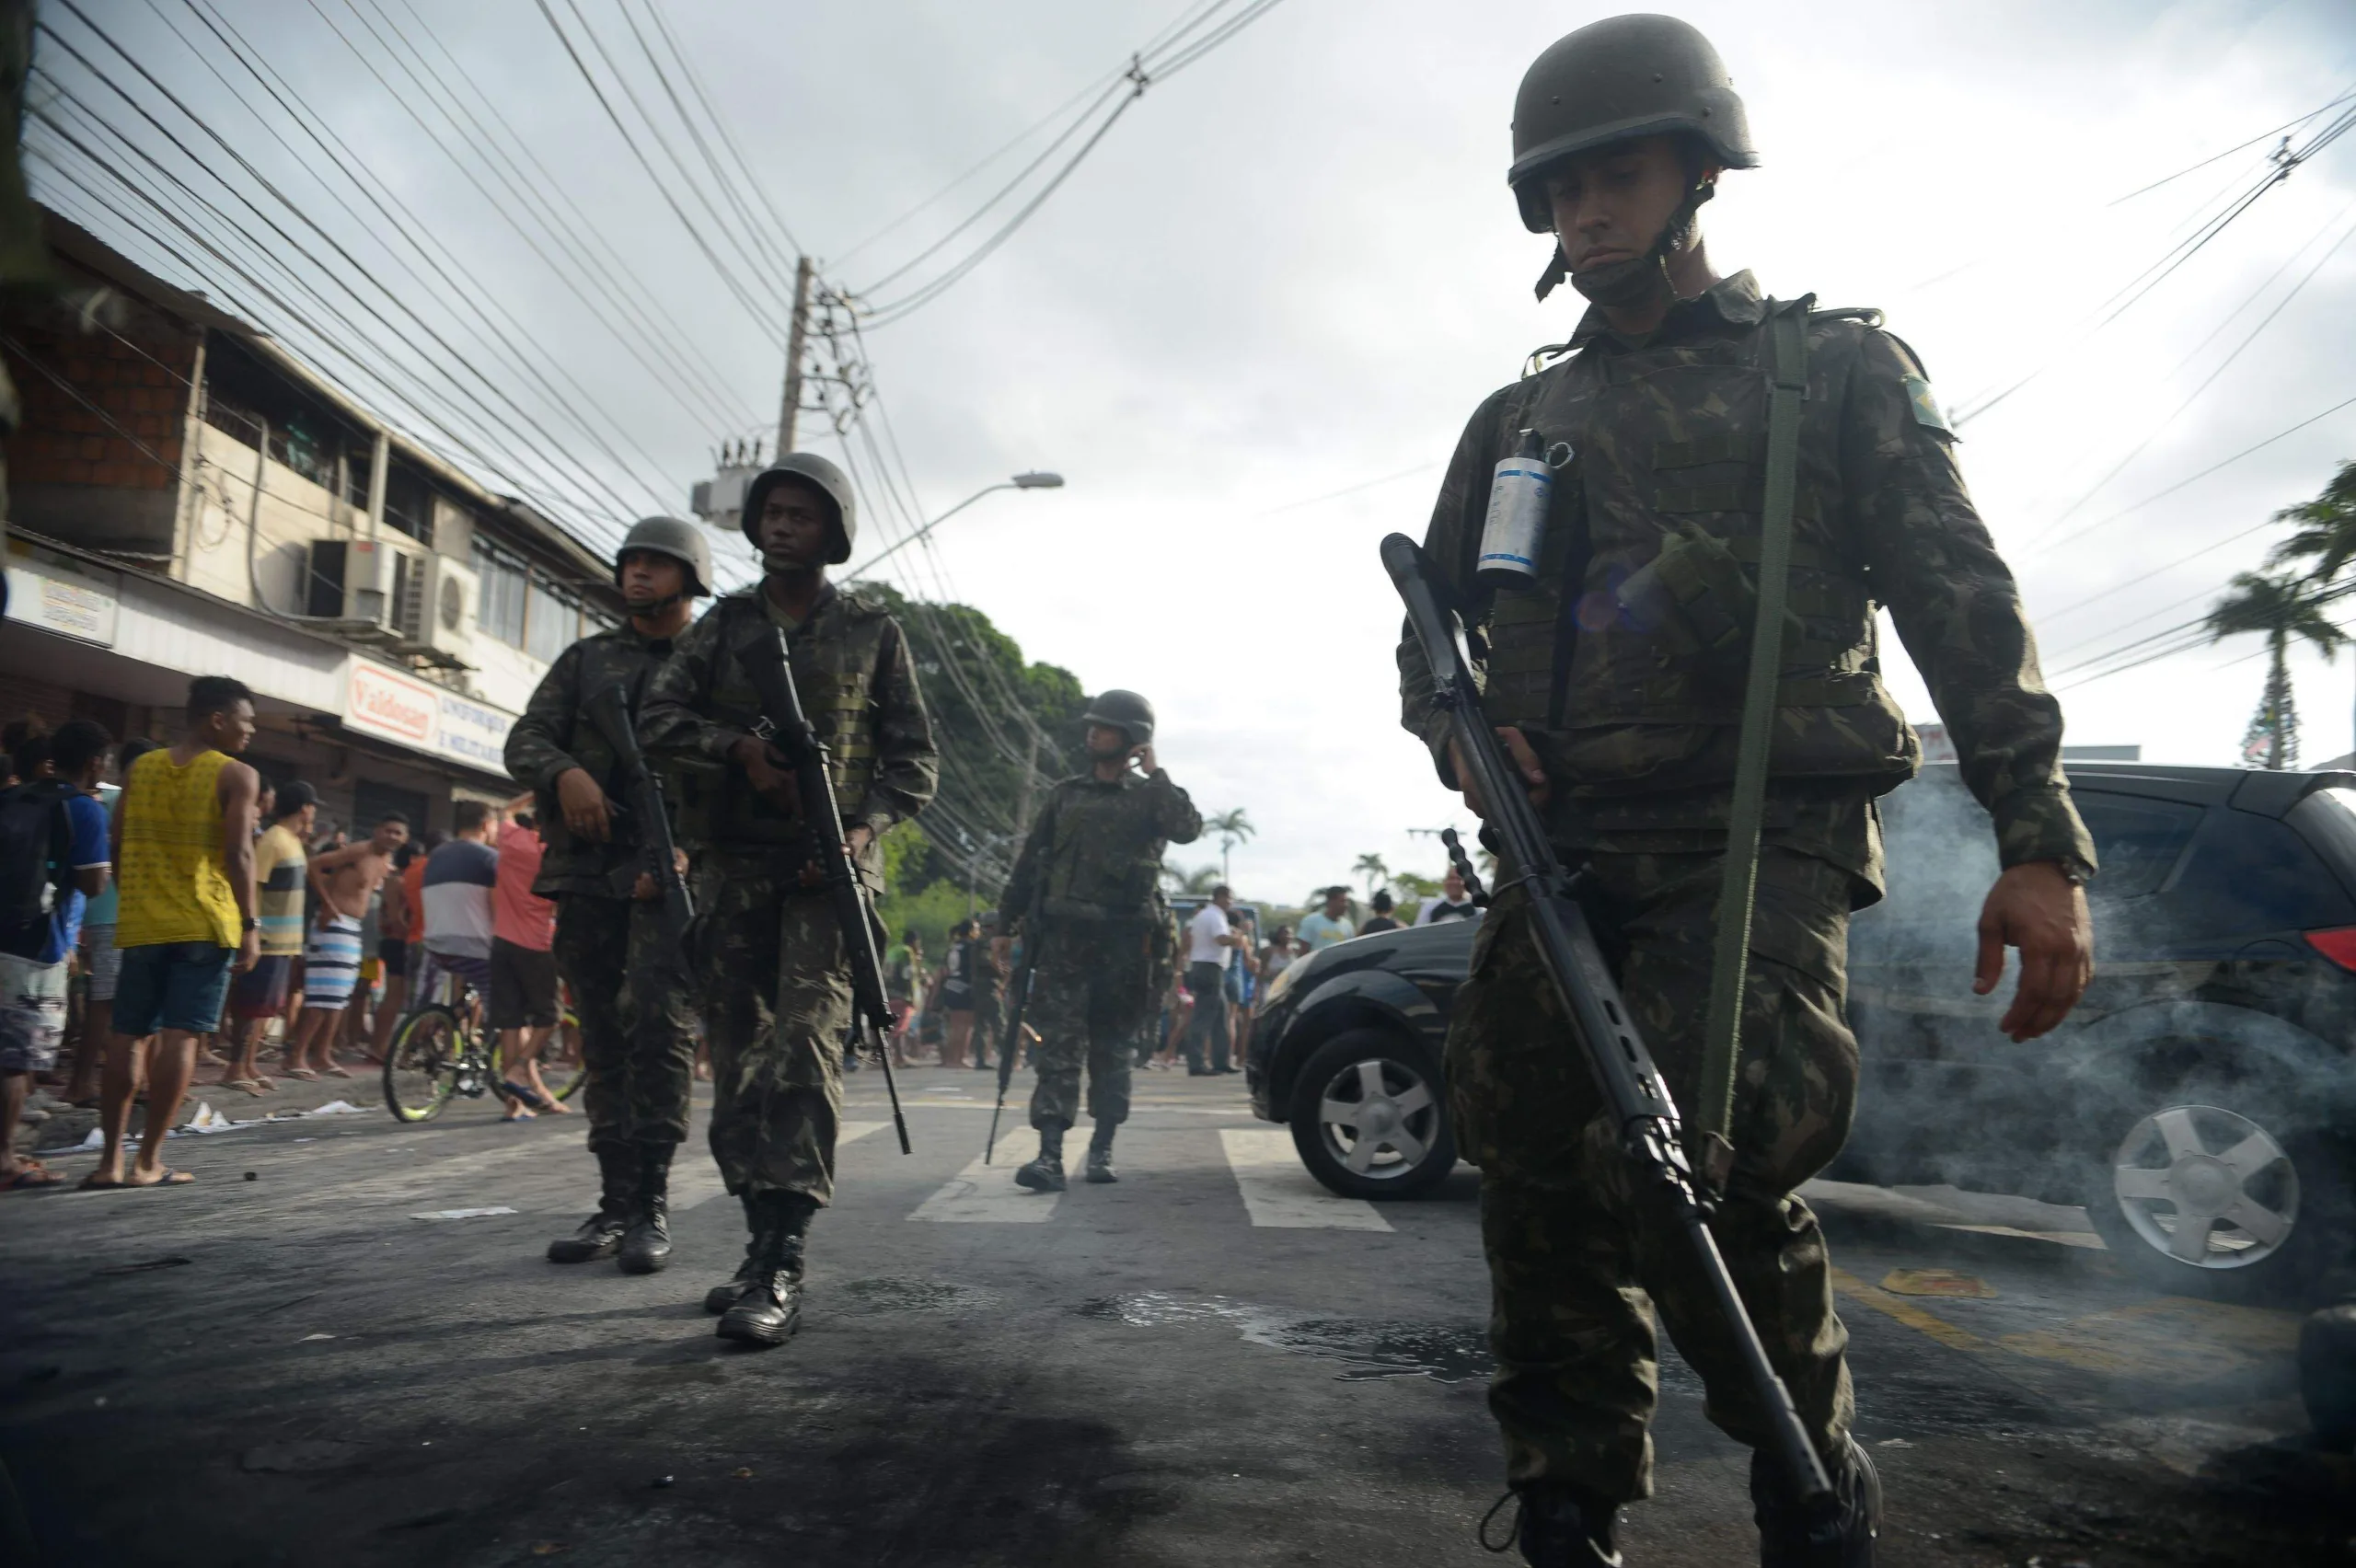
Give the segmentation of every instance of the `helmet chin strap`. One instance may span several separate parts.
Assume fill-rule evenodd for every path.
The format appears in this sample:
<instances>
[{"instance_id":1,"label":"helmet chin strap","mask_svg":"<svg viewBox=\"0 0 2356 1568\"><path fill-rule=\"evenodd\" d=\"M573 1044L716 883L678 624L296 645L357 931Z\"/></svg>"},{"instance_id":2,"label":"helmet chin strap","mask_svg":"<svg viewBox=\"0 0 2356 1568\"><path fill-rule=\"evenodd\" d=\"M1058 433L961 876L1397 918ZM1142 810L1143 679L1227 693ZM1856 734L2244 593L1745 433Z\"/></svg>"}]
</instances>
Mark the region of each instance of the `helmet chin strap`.
<instances>
[{"instance_id":1,"label":"helmet chin strap","mask_svg":"<svg viewBox=\"0 0 2356 1568\"><path fill-rule=\"evenodd\" d=\"M1584 297L1607 308L1627 309L1676 297L1668 271L1668 259L1692 240L1701 205L1715 196L1715 182L1695 178L1678 209L1668 218L1655 242L1642 257L1573 272L1558 239L1552 260L1535 287L1537 298L1542 302L1565 278Z\"/></svg>"},{"instance_id":2,"label":"helmet chin strap","mask_svg":"<svg viewBox=\"0 0 2356 1568\"><path fill-rule=\"evenodd\" d=\"M677 593L650 601L641 605L635 602L625 599L626 611L632 619L656 615L689 597L684 589Z\"/></svg>"}]
</instances>

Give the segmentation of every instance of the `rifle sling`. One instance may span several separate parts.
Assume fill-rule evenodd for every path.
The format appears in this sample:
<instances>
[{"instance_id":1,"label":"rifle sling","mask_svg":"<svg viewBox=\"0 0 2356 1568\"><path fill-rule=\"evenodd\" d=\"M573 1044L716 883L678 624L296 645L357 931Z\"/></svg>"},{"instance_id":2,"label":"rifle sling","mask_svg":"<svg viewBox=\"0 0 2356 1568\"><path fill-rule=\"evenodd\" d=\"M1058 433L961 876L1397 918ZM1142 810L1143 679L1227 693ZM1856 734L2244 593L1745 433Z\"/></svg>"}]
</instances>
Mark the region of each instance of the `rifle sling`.
<instances>
[{"instance_id":1,"label":"rifle sling","mask_svg":"<svg viewBox=\"0 0 2356 1568\"><path fill-rule=\"evenodd\" d=\"M1731 1147L1733 1101L1764 806L1783 659L1781 644L1791 561L1799 439L1806 385L1806 301L1778 309L1769 322L1770 375L1764 505L1756 585L1756 603L1717 915L1703 1058L1692 1124L1703 1145L1692 1151L1698 1170L1724 1172Z\"/></svg>"}]
</instances>

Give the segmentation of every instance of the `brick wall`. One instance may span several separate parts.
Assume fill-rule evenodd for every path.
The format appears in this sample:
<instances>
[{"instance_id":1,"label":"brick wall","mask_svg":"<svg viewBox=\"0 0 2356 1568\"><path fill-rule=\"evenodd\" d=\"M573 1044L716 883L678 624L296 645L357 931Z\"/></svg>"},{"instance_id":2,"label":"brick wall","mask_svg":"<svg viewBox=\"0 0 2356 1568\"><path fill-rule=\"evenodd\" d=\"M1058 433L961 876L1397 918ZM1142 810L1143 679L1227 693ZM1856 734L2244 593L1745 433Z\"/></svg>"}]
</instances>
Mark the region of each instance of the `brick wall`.
<instances>
[{"instance_id":1,"label":"brick wall","mask_svg":"<svg viewBox=\"0 0 2356 1568\"><path fill-rule=\"evenodd\" d=\"M22 403L19 429L5 444L8 481L16 485L73 485L153 490L171 489L179 465L198 339L193 335L148 332L136 347L103 331L85 335L29 326L14 333L31 363L8 351L4 356ZM69 384L78 398L59 386L52 375Z\"/></svg>"}]
</instances>

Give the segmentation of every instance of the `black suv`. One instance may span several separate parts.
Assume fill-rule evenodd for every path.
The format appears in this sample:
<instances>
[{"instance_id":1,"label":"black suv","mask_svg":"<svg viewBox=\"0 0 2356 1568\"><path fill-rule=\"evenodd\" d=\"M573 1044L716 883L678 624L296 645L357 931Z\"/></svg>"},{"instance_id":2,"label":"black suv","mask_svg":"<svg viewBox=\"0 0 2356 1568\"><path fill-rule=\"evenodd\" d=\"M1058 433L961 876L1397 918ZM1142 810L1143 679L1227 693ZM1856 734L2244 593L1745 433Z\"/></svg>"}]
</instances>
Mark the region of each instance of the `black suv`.
<instances>
[{"instance_id":1,"label":"black suv","mask_svg":"<svg viewBox=\"0 0 2356 1568\"><path fill-rule=\"evenodd\" d=\"M2103 863L2090 892L2096 934L2096 981L2067 1025L2048 1038L2015 1045L1995 1030L2015 977L1985 999L1971 995L1977 911L1997 872L1991 826L1949 765L1934 767L1883 801L1890 895L1853 925L1850 1003L1864 1065L1853 1137L1830 1175L1880 1183L1937 1182L2084 1205L2111 1250L2169 1290L2250 1300L2294 1300L2350 1250L2356 1209L2356 775L2080 763L2070 768L2076 797ZM1449 1002L1470 962L1470 921L1344 942L1295 964L1267 997L1246 1064L1255 1113L1290 1125L1306 1166L1332 1189L1355 1197L1403 1196L1430 1188L1454 1163L1438 1072Z\"/></svg>"}]
</instances>

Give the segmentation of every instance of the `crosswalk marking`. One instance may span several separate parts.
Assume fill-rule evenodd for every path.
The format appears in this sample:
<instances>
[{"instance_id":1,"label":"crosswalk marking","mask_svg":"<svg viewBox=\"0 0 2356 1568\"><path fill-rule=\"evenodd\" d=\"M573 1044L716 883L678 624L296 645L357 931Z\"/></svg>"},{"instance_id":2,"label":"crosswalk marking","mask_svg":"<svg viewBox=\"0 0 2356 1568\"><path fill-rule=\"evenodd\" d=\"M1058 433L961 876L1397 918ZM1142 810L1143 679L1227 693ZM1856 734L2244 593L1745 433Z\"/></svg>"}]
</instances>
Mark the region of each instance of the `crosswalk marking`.
<instances>
[{"instance_id":1,"label":"crosswalk marking","mask_svg":"<svg viewBox=\"0 0 2356 1568\"><path fill-rule=\"evenodd\" d=\"M1060 1203L1060 1194L1041 1194L1020 1189L1013 1184L1014 1161L986 1164L979 1156L907 1216L911 1220L955 1223L1038 1223L1049 1219Z\"/></svg>"},{"instance_id":2,"label":"crosswalk marking","mask_svg":"<svg viewBox=\"0 0 2356 1568\"><path fill-rule=\"evenodd\" d=\"M725 1194L724 1181L708 1159L697 1161L692 1170L673 1171L669 1185L669 1205L675 1213L695 1208ZM836 1142L837 1150L890 1125L886 1121L850 1121L838 1124Z\"/></svg>"},{"instance_id":3,"label":"crosswalk marking","mask_svg":"<svg viewBox=\"0 0 2356 1568\"><path fill-rule=\"evenodd\" d=\"M1316 1182L1302 1166L1289 1133L1280 1129L1222 1128L1219 1138L1253 1227L1282 1228L1334 1228L1388 1232L1393 1228L1370 1202L1336 1196Z\"/></svg>"}]
</instances>

